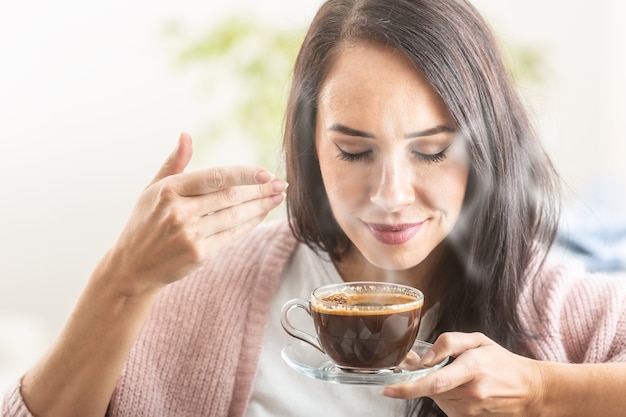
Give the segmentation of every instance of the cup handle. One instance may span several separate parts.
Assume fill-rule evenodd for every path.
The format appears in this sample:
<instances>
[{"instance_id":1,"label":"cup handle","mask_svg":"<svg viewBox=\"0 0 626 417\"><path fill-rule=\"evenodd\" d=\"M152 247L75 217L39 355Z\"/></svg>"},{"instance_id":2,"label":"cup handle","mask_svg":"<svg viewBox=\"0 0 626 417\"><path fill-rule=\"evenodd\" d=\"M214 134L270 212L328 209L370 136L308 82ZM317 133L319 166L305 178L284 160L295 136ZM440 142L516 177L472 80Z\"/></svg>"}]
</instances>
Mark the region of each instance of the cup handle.
<instances>
[{"instance_id":1,"label":"cup handle","mask_svg":"<svg viewBox=\"0 0 626 417\"><path fill-rule=\"evenodd\" d=\"M288 315L291 310L295 308L301 308L305 310L310 317L311 315L311 309L309 300L299 299L293 299L286 302L281 309L281 324L284 330L293 337L301 340L309 344L320 351L325 354L325 352L320 345L318 338L313 336L308 333L298 329L293 326L288 319Z\"/></svg>"}]
</instances>

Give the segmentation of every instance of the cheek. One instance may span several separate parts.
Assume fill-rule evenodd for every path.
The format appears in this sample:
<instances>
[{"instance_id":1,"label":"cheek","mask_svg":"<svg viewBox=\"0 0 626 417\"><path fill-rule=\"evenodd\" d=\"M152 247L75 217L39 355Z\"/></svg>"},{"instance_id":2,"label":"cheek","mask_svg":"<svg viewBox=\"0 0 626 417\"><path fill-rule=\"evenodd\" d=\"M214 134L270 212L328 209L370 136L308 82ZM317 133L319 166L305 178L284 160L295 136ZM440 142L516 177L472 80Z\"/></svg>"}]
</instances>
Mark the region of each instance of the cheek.
<instances>
[{"instance_id":1,"label":"cheek","mask_svg":"<svg viewBox=\"0 0 626 417\"><path fill-rule=\"evenodd\" d=\"M467 169L458 169L451 171L450 175L447 175L439 188L442 202L445 206L450 216L451 216L456 220L459 216L462 209L466 190L468 175Z\"/></svg>"},{"instance_id":2,"label":"cheek","mask_svg":"<svg viewBox=\"0 0 626 417\"><path fill-rule=\"evenodd\" d=\"M362 203L367 196L367 173L362 170L350 169L350 164L339 160L334 156L320 155L319 158L321 174L330 204L334 211L347 206L351 206Z\"/></svg>"},{"instance_id":3,"label":"cheek","mask_svg":"<svg viewBox=\"0 0 626 417\"><path fill-rule=\"evenodd\" d=\"M456 221L463 206L468 176L468 169L463 166L437 165L439 166L432 166L416 173L415 188L418 200L422 204L432 209L441 213L447 221Z\"/></svg>"}]
</instances>

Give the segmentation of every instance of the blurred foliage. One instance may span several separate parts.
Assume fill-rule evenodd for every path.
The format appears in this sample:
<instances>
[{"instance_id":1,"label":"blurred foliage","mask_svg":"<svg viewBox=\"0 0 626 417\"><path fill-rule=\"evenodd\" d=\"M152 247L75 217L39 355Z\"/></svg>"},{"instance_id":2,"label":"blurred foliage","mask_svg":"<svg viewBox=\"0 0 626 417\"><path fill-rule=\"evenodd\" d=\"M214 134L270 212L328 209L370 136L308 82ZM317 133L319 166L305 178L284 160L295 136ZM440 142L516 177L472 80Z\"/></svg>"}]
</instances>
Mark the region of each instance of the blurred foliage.
<instances>
[{"instance_id":1,"label":"blurred foliage","mask_svg":"<svg viewBox=\"0 0 626 417\"><path fill-rule=\"evenodd\" d=\"M202 78L208 82L209 97L220 102L221 116L208 121L206 137L202 136L197 142L200 151L208 151L220 141L228 141L241 134L257 156L257 162L272 169L277 163L276 156L281 143L287 94L293 64L306 29L286 29L262 24L253 18L233 17L223 20L206 34L186 45L178 55L178 63L187 69L199 65L202 71ZM502 43L503 49L515 80L521 87L542 84L544 71L544 58L538 47ZM171 33L176 33L176 28L172 27Z\"/></svg>"},{"instance_id":2,"label":"blurred foliage","mask_svg":"<svg viewBox=\"0 0 626 417\"><path fill-rule=\"evenodd\" d=\"M271 169L278 163L276 156L282 140L283 125L288 89L294 62L305 33L304 29L288 29L265 25L251 18L233 17L223 20L206 34L186 45L177 57L179 64L188 69L198 65L207 84L210 99L218 102L220 117L208 121L207 132L197 142L200 151L209 151L220 141L228 141L234 137L242 137L258 157L256 162Z\"/></svg>"},{"instance_id":3,"label":"blurred foliage","mask_svg":"<svg viewBox=\"0 0 626 417\"><path fill-rule=\"evenodd\" d=\"M540 86L544 84L546 71L545 58L543 51L538 46L525 44L506 43L502 45L504 55L511 70L514 79L519 86L530 85Z\"/></svg>"}]
</instances>

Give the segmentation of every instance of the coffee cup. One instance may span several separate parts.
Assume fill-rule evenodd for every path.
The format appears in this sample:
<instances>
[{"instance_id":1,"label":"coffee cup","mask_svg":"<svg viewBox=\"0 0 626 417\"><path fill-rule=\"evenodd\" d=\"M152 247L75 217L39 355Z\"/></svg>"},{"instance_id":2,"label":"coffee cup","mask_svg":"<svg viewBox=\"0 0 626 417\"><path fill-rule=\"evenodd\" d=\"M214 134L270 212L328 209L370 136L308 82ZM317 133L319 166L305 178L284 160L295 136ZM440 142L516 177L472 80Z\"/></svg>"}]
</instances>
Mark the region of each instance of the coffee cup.
<instances>
[{"instance_id":1,"label":"coffee cup","mask_svg":"<svg viewBox=\"0 0 626 417\"><path fill-rule=\"evenodd\" d=\"M392 370L400 364L411 350L418 332L424 299L423 293L415 288L398 284L379 282L348 282L319 287L312 292L309 300L296 298L285 302L281 312L281 324L288 334L309 344L326 355L342 370L354 372L374 372L386 370ZM289 320L289 314L295 308L303 308L312 318L316 335L312 335L293 326Z\"/></svg>"}]
</instances>

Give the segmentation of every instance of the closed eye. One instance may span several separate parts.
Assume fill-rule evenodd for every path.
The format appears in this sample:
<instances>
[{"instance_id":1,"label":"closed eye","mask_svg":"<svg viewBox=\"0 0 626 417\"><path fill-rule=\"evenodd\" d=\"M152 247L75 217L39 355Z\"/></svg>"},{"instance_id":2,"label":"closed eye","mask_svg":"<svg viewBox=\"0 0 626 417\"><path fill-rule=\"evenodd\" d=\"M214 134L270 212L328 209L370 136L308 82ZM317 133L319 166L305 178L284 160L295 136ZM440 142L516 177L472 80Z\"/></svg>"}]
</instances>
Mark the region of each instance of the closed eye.
<instances>
[{"instance_id":1,"label":"closed eye","mask_svg":"<svg viewBox=\"0 0 626 417\"><path fill-rule=\"evenodd\" d=\"M363 151L365 152L355 153L349 153L337 146L339 153L337 156L338 159L345 161L351 162L355 162L363 160L370 156L372 152L371 150Z\"/></svg>"},{"instance_id":2,"label":"closed eye","mask_svg":"<svg viewBox=\"0 0 626 417\"><path fill-rule=\"evenodd\" d=\"M427 154L414 151L412 152L415 157L419 160L428 163L437 163L442 161L446 159L447 155L447 151L450 145L448 145L441 151L437 153L431 154Z\"/></svg>"}]
</instances>

